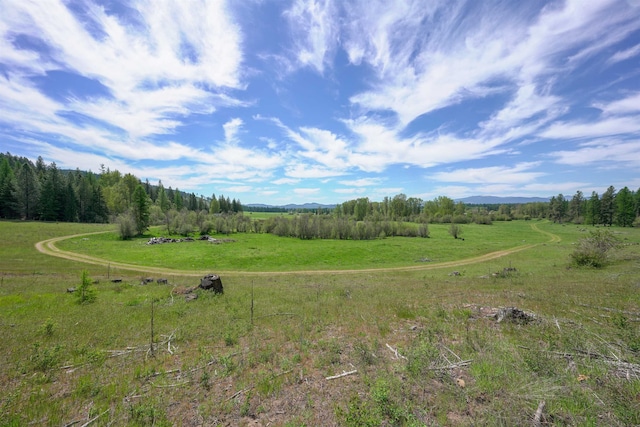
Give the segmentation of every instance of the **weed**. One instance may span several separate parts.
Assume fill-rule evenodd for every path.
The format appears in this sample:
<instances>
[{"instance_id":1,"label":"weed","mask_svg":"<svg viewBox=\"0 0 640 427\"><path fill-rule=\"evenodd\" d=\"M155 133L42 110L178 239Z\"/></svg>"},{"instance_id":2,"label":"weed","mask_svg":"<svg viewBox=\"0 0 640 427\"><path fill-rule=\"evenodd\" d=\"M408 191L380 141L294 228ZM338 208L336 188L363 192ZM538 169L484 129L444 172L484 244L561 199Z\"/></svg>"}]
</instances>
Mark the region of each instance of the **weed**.
<instances>
[{"instance_id":1,"label":"weed","mask_svg":"<svg viewBox=\"0 0 640 427\"><path fill-rule=\"evenodd\" d=\"M337 405L335 411L337 418L341 420L341 424L348 427L371 427L380 426L382 423L382 418L376 411L372 411L370 407L357 395L352 395L347 404L347 408L345 409Z\"/></svg>"},{"instance_id":2,"label":"weed","mask_svg":"<svg viewBox=\"0 0 640 427\"><path fill-rule=\"evenodd\" d=\"M141 403L134 404L129 407L129 425L136 426L149 426L168 427L172 424L167 420L165 412L154 403L145 403L141 402Z\"/></svg>"},{"instance_id":3,"label":"weed","mask_svg":"<svg viewBox=\"0 0 640 427\"><path fill-rule=\"evenodd\" d=\"M29 361L33 370L45 373L56 367L59 362L60 356L61 346L57 345L49 348L43 348L40 343L34 343L31 355L30 354Z\"/></svg>"},{"instance_id":4,"label":"weed","mask_svg":"<svg viewBox=\"0 0 640 427\"><path fill-rule=\"evenodd\" d=\"M98 395L101 389L100 385L97 383L92 375L84 375L79 377L74 394L78 397L83 398L90 398L94 397Z\"/></svg>"},{"instance_id":5,"label":"weed","mask_svg":"<svg viewBox=\"0 0 640 427\"><path fill-rule=\"evenodd\" d=\"M354 345L354 351L361 363L367 366L374 365L376 362L376 356L374 352L366 342L362 341L357 341Z\"/></svg>"},{"instance_id":6,"label":"weed","mask_svg":"<svg viewBox=\"0 0 640 427\"><path fill-rule=\"evenodd\" d=\"M48 318L41 326L41 330L42 334L46 337L52 337L54 333L55 325L55 324L51 318Z\"/></svg>"},{"instance_id":7,"label":"weed","mask_svg":"<svg viewBox=\"0 0 640 427\"><path fill-rule=\"evenodd\" d=\"M96 299L96 292L91 279L87 270L83 270L81 276L81 282L78 288L75 293L76 297L76 302L79 304L86 304L94 302Z\"/></svg>"},{"instance_id":8,"label":"weed","mask_svg":"<svg viewBox=\"0 0 640 427\"><path fill-rule=\"evenodd\" d=\"M209 391L211 388L210 380L210 376L208 372L205 370L202 374L199 381L200 385L206 390Z\"/></svg>"}]
</instances>

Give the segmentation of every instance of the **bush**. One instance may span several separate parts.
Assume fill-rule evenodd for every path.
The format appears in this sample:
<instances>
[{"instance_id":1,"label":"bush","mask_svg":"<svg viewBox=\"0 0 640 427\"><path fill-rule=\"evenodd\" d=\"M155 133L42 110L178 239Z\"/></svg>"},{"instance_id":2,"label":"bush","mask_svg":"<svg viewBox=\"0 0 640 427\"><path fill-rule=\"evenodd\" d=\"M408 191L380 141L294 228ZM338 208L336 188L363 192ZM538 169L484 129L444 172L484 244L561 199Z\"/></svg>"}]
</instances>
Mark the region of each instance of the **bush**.
<instances>
[{"instance_id":1,"label":"bush","mask_svg":"<svg viewBox=\"0 0 640 427\"><path fill-rule=\"evenodd\" d=\"M136 235L136 226L134 218L128 213L122 214L117 217L118 232L120 239L124 240L128 240Z\"/></svg>"},{"instance_id":2,"label":"bush","mask_svg":"<svg viewBox=\"0 0 640 427\"><path fill-rule=\"evenodd\" d=\"M454 239L458 239L459 237L462 233L462 228L459 224L451 223L451 224L448 231L450 235L454 237Z\"/></svg>"},{"instance_id":3,"label":"bush","mask_svg":"<svg viewBox=\"0 0 640 427\"><path fill-rule=\"evenodd\" d=\"M574 265L598 268L604 267L608 262L609 251L617 246L618 241L609 230L597 230L590 232L589 236L578 241L576 249L570 256Z\"/></svg>"},{"instance_id":4,"label":"bush","mask_svg":"<svg viewBox=\"0 0 640 427\"><path fill-rule=\"evenodd\" d=\"M96 293L91 280L87 271L83 270L81 278L81 283L76 291L76 300L78 304L84 304L94 302L96 298Z\"/></svg>"}]
</instances>

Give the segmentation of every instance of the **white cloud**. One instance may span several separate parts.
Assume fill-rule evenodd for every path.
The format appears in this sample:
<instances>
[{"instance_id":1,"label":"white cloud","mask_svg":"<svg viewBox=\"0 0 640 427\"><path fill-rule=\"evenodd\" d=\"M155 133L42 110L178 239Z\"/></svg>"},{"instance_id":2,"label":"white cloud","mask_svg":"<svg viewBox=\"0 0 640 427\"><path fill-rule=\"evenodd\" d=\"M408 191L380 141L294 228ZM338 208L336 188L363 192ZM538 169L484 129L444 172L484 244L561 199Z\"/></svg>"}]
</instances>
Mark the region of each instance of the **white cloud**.
<instances>
[{"instance_id":1,"label":"white cloud","mask_svg":"<svg viewBox=\"0 0 640 427\"><path fill-rule=\"evenodd\" d=\"M362 179L351 180L347 180L339 181L339 183L346 186L364 187L373 186L377 186L384 180L380 178L360 178Z\"/></svg>"},{"instance_id":2,"label":"white cloud","mask_svg":"<svg viewBox=\"0 0 640 427\"><path fill-rule=\"evenodd\" d=\"M529 183L546 174L542 172L534 172L530 170L541 165L540 161L516 164L514 167L504 166L498 166L479 168L458 169L450 172L439 172L429 175L428 178L441 182L450 182L474 184L487 184L498 183L521 184Z\"/></svg>"},{"instance_id":3,"label":"white cloud","mask_svg":"<svg viewBox=\"0 0 640 427\"><path fill-rule=\"evenodd\" d=\"M555 158L556 163L575 166L591 165L599 163L617 168L621 165L633 165L633 167L640 167L640 139L622 142L617 140L605 139L600 139L589 143L582 144L577 148L573 150L562 150L549 153L550 157Z\"/></svg>"},{"instance_id":4,"label":"white cloud","mask_svg":"<svg viewBox=\"0 0 640 427\"><path fill-rule=\"evenodd\" d=\"M315 69L318 73L323 74L326 65L330 64L331 56L336 47L338 40L337 30L339 20L336 14L337 10L333 0L295 0L291 8L283 14L289 19L292 30L292 39L294 43L294 54L298 66L309 66Z\"/></svg>"},{"instance_id":5,"label":"white cloud","mask_svg":"<svg viewBox=\"0 0 640 427\"><path fill-rule=\"evenodd\" d=\"M296 184L300 182L300 179L286 178L282 178L278 179L271 182L276 185L281 185Z\"/></svg>"},{"instance_id":6,"label":"white cloud","mask_svg":"<svg viewBox=\"0 0 640 427\"><path fill-rule=\"evenodd\" d=\"M608 62L613 63L621 62L639 55L640 53L640 44L636 45L622 51L619 51L612 55Z\"/></svg>"},{"instance_id":7,"label":"white cloud","mask_svg":"<svg viewBox=\"0 0 640 427\"><path fill-rule=\"evenodd\" d=\"M640 120L636 117L612 117L589 122L556 122L540 133L541 137L553 139L565 139L592 138L616 135L640 133Z\"/></svg>"},{"instance_id":8,"label":"white cloud","mask_svg":"<svg viewBox=\"0 0 640 427\"><path fill-rule=\"evenodd\" d=\"M228 143L233 143L237 142L237 136L240 131L243 124L242 119L238 118L234 118L223 125L224 132L225 136L225 141Z\"/></svg>"},{"instance_id":9,"label":"white cloud","mask_svg":"<svg viewBox=\"0 0 640 427\"><path fill-rule=\"evenodd\" d=\"M594 104L595 107L601 109L604 114L611 115L620 115L632 113L640 113L640 92L637 92L624 98L607 103L608 104L600 103Z\"/></svg>"},{"instance_id":10,"label":"white cloud","mask_svg":"<svg viewBox=\"0 0 640 427\"><path fill-rule=\"evenodd\" d=\"M312 195L317 194L320 192L320 188L296 188L292 191L296 194L300 196L308 196Z\"/></svg>"}]
</instances>

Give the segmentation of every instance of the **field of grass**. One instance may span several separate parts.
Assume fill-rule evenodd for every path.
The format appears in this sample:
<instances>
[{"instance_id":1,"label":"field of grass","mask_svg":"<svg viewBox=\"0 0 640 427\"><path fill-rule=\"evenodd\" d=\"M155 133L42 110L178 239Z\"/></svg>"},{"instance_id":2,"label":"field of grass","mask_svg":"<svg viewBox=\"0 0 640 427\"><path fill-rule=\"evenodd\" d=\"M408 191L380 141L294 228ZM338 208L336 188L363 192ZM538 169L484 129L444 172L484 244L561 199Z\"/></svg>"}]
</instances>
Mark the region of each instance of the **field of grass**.
<instances>
[{"instance_id":1,"label":"field of grass","mask_svg":"<svg viewBox=\"0 0 640 427\"><path fill-rule=\"evenodd\" d=\"M46 425L137 426L257 425L284 426L458 426L533 425L539 407L539 425L586 425L617 426L640 425L640 230L612 228L622 243L605 269L578 269L569 265L569 255L589 227L540 223L534 225L558 238L535 232L529 222L497 223L493 226L465 227L464 242L456 241L433 224L430 239L387 239L363 244L379 243L372 252L388 250L401 258L382 258L376 266L412 265L420 257L446 261L531 243L541 244L497 259L457 267L423 270L257 276L238 272L240 264L193 264L193 269L237 272L223 275L224 295L215 296L199 290L196 301L187 302L180 291L199 282L194 276L169 275L170 284L140 284L145 273L131 273L44 255L36 251L33 244L52 237L109 230L111 226L95 225L0 222L0 403L0 426ZM234 234L235 243L207 247L203 242L146 247L143 240L117 242L109 233L59 242L58 247L114 260L157 266L140 255L150 248L165 266L185 269L186 251L233 250L239 256L262 244L275 251L277 238L247 241ZM81 304L65 289L79 286L83 269L94 279L95 303ZM362 267L366 246L349 248L350 242L334 242L344 258L338 269ZM516 307L536 316L530 323L498 322L490 315L500 307ZM323 264L307 254L308 266L291 255L279 255L289 262L270 261L286 270L325 269ZM301 256L330 242L289 242ZM407 246L406 255L387 246ZM246 270L269 271L266 264ZM353 374L327 380L346 371Z\"/></svg>"},{"instance_id":2,"label":"field of grass","mask_svg":"<svg viewBox=\"0 0 640 427\"><path fill-rule=\"evenodd\" d=\"M230 235L234 242L222 244L213 244L202 241L157 245L147 245L150 235L162 235L163 228L154 228L149 235L124 242L119 240L116 233L76 237L56 244L60 249L108 260L157 267L164 267L177 270L267 272L314 270L349 270L413 266L426 260L435 263L474 257L499 250L548 241L550 237L533 229L535 223L519 222L503 222L490 226L471 224L463 226L463 239L453 239L448 233L448 225L429 225L431 237L427 239L399 237L364 241L316 240L302 240L265 234L243 233Z\"/></svg>"}]
</instances>

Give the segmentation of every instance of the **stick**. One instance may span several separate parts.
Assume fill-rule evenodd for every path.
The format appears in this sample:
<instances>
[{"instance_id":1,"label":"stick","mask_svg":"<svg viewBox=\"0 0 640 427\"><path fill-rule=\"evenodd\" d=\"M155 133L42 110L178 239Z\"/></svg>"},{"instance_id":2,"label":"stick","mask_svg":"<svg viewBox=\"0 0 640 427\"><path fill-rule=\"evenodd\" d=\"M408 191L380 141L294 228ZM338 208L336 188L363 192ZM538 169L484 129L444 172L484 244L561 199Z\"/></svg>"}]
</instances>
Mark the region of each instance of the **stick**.
<instances>
[{"instance_id":1,"label":"stick","mask_svg":"<svg viewBox=\"0 0 640 427\"><path fill-rule=\"evenodd\" d=\"M539 404L534 416L533 422L533 426L536 427L540 427L541 425L541 421L542 413L546 404L545 401L541 401Z\"/></svg>"},{"instance_id":2,"label":"stick","mask_svg":"<svg viewBox=\"0 0 640 427\"><path fill-rule=\"evenodd\" d=\"M346 372L344 370L342 374L340 374L324 378L327 380L331 380L343 377L357 373L357 370L354 370Z\"/></svg>"},{"instance_id":3,"label":"stick","mask_svg":"<svg viewBox=\"0 0 640 427\"><path fill-rule=\"evenodd\" d=\"M395 349L392 347L387 343L386 342L386 347L391 351L394 353L396 359L403 358L401 359L408 360L406 357L400 354L399 353L397 349Z\"/></svg>"},{"instance_id":4,"label":"stick","mask_svg":"<svg viewBox=\"0 0 640 427\"><path fill-rule=\"evenodd\" d=\"M445 370L452 369L464 366L468 366L473 361L470 359L471 360L466 360L456 363L445 366L428 368L428 370Z\"/></svg>"},{"instance_id":5,"label":"stick","mask_svg":"<svg viewBox=\"0 0 640 427\"><path fill-rule=\"evenodd\" d=\"M240 395L250 390L255 386L252 385L235 393L230 397L225 401L227 401L231 400Z\"/></svg>"},{"instance_id":6,"label":"stick","mask_svg":"<svg viewBox=\"0 0 640 427\"><path fill-rule=\"evenodd\" d=\"M106 410L100 414L91 419L81 426L82 427L86 427L93 423L95 421L103 415L110 411L108 409Z\"/></svg>"}]
</instances>

